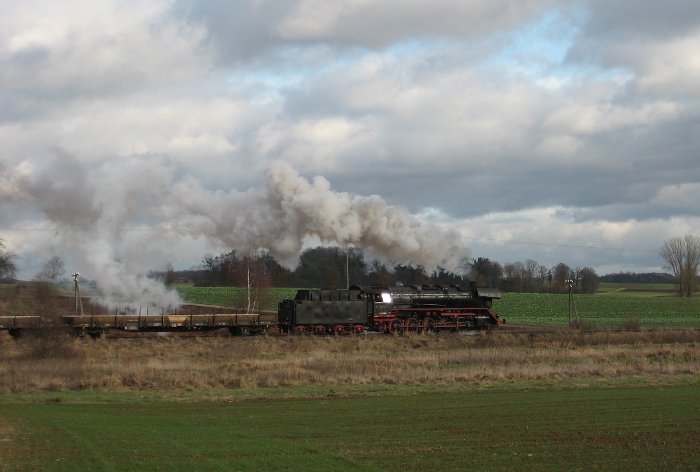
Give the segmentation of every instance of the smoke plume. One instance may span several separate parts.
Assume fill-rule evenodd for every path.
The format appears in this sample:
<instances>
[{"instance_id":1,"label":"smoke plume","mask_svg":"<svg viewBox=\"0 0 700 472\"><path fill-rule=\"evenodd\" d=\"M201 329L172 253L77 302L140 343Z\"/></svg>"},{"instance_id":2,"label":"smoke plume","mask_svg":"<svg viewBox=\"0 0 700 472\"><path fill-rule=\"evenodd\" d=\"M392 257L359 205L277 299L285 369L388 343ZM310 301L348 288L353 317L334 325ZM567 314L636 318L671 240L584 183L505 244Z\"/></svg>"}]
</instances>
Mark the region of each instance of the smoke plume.
<instances>
[{"instance_id":1,"label":"smoke plume","mask_svg":"<svg viewBox=\"0 0 700 472\"><path fill-rule=\"evenodd\" d=\"M379 196L356 196L332 190L328 181L321 176L308 181L286 164L276 163L267 171L265 188L242 193L234 192L226 194L209 192L194 181L179 182L173 189L173 194L167 207L166 218L178 225L179 229L193 236L204 236L221 242L224 246L252 252L260 248L268 249L277 259L294 263L308 238L316 238L327 244L350 245L370 250L374 255L388 261L420 264L430 268L443 267L454 271L468 253L461 243L459 234L455 231L446 231L434 225L425 224L401 208L387 205Z\"/></svg>"},{"instance_id":2,"label":"smoke plume","mask_svg":"<svg viewBox=\"0 0 700 472\"><path fill-rule=\"evenodd\" d=\"M286 164L274 163L266 173L263 186L245 191L231 190L227 192L209 190L195 177L183 175L180 168L164 156L143 156L107 161L88 168L66 155L60 155L42 168L20 167L12 171L5 167L0 178L0 195L3 203L38 210L49 220L64 251L80 268L80 273L95 280L103 296L102 303L111 306L138 305L176 306L181 302L176 294L144 275L147 271L164 266L168 256L163 244L164 236L202 238L223 250L231 249L250 254L264 248L282 262L293 267L305 244L314 241L335 245L358 247L385 261L422 264L428 268L442 267L454 271L468 254L457 232L424 223L399 207L387 205L379 196L358 196L333 190L324 177L307 180Z\"/></svg>"}]
</instances>

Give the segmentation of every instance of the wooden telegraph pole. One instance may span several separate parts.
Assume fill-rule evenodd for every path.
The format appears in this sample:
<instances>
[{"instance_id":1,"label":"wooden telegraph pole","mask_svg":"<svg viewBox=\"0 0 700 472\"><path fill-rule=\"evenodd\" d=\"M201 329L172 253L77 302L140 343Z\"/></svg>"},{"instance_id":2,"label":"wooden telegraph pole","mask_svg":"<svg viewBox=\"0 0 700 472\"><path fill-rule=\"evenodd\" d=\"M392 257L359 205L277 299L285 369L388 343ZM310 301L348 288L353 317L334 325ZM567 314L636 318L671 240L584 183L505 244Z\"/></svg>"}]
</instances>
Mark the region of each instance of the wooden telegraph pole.
<instances>
[{"instance_id":1,"label":"wooden telegraph pole","mask_svg":"<svg viewBox=\"0 0 700 472\"><path fill-rule=\"evenodd\" d=\"M82 299L79 291L79 285L78 281L80 273L76 272L71 275L74 277L74 284L75 306L75 316L81 315L82 317L83 313Z\"/></svg>"}]
</instances>

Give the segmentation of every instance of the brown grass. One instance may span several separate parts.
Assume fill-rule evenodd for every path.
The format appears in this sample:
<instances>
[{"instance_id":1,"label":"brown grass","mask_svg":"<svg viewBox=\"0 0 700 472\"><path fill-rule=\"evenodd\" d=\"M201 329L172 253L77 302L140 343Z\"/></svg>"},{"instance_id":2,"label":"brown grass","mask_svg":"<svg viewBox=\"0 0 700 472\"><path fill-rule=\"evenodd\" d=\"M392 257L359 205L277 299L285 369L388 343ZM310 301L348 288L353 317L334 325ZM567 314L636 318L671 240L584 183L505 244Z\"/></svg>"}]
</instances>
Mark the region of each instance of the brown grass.
<instances>
[{"instance_id":1,"label":"brown grass","mask_svg":"<svg viewBox=\"0 0 700 472\"><path fill-rule=\"evenodd\" d=\"M239 388L323 385L410 384L437 384L490 383L589 378L649 377L700 374L698 351L700 332L691 330L659 330L636 332L594 332L563 331L546 334L526 334L436 335L341 337L246 337L120 339L28 338L15 341L4 337L0 338L0 393L45 391L100 390L109 391L175 389Z\"/></svg>"}]
</instances>

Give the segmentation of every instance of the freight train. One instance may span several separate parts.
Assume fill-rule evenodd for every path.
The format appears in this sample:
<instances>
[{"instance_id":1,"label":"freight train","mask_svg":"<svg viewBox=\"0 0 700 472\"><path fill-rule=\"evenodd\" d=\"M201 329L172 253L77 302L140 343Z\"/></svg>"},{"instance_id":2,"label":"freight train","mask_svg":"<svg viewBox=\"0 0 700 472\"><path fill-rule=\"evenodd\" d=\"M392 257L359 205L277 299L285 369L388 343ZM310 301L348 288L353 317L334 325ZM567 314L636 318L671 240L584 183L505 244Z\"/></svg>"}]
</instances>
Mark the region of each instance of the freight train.
<instances>
[{"instance_id":1,"label":"freight train","mask_svg":"<svg viewBox=\"0 0 700 472\"><path fill-rule=\"evenodd\" d=\"M133 313L128 314L68 315L61 317L60 325L75 334L97 336L115 330L130 332L209 331L227 328L231 334L244 335L268 333L297 334L343 334L371 332L391 333L457 331L472 329L485 329L506 323L492 309L493 300L501 298L498 289L472 286L466 290L458 286L443 287L434 285L423 286L369 287L353 286L348 289L311 289L299 290L294 299L286 299L279 303L277 312L239 313L227 308L189 305L180 312L160 315ZM0 316L0 330L7 329L13 337L46 326L38 316Z\"/></svg>"}]
</instances>

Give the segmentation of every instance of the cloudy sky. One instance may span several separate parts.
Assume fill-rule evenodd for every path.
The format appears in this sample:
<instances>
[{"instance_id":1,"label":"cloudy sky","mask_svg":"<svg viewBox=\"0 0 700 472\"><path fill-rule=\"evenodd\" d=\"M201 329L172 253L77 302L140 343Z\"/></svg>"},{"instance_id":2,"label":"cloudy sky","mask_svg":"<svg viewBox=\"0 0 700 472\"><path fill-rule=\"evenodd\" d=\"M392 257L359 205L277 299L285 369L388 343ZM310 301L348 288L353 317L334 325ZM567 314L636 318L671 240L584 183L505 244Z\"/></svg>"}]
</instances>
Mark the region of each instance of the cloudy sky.
<instances>
[{"instance_id":1,"label":"cloudy sky","mask_svg":"<svg viewBox=\"0 0 700 472\"><path fill-rule=\"evenodd\" d=\"M96 0L0 0L0 236L8 249L20 256L21 278L31 278L50 255L64 256L69 270L101 271L104 264L134 273L171 264L184 269L199 262L203 254L264 244L287 258L303 244L319 241L370 246L388 258L402 259L390 248L433 249L426 241L452 249L456 240L475 257L488 257L503 263L532 259L549 266L559 262L595 268L599 272L662 270L659 249L665 239L700 231L700 3L683 0L598 1L498 0L154 0L150 1ZM360 215L376 216L384 233L351 226ZM409 242L382 238L387 231L409 232L419 229ZM321 217L335 213L327 229ZM318 214L308 213L315 202L322 207Z\"/></svg>"}]
</instances>

